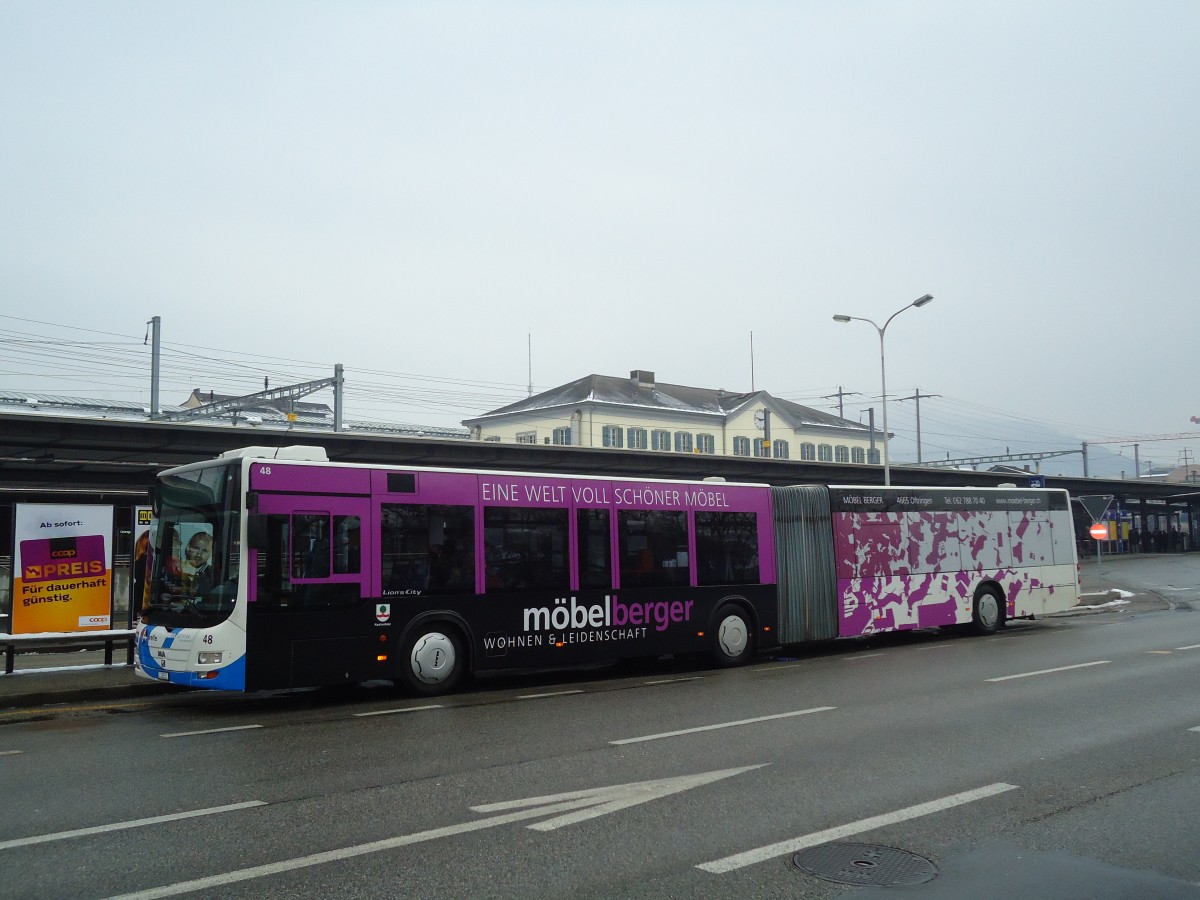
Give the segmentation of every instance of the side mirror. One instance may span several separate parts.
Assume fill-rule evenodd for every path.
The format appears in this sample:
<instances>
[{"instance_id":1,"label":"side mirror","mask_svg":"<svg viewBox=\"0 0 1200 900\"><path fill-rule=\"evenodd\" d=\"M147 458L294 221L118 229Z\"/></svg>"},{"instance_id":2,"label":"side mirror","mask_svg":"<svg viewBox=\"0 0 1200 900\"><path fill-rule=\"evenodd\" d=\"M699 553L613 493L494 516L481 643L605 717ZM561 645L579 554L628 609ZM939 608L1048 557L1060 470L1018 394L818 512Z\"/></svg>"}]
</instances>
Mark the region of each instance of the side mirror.
<instances>
[{"instance_id":1,"label":"side mirror","mask_svg":"<svg viewBox=\"0 0 1200 900\"><path fill-rule=\"evenodd\" d=\"M262 514L250 513L247 520L247 541L250 549L259 550L267 550L269 541L268 517Z\"/></svg>"}]
</instances>

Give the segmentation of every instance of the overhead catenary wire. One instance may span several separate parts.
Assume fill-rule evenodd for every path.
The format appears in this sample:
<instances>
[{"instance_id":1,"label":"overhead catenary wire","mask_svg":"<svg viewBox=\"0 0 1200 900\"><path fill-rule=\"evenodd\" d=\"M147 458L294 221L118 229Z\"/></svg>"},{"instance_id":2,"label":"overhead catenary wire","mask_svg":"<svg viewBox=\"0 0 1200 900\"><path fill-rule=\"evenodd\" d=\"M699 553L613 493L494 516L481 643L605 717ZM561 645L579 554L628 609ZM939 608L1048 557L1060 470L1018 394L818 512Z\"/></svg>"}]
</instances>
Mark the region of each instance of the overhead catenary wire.
<instances>
[{"instance_id":1,"label":"overhead catenary wire","mask_svg":"<svg viewBox=\"0 0 1200 900\"><path fill-rule=\"evenodd\" d=\"M63 393L39 386L40 381L88 386L79 396L144 403L149 393L148 356L143 335L123 335L0 314L0 319L41 325L50 328L125 339L121 341L78 340L27 329L0 328L0 347L9 347L8 359L20 359L23 368L6 367L0 371L0 379L19 379L27 392ZM347 401L361 406L364 419L376 414L381 422L394 421L397 412L428 416L432 411L444 418L447 411L463 418L522 399L524 385L366 369L350 377L345 394ZM286 383L314 380L327 375L333 364L262 354L249 354L179 342L163 341L159 384L167 391L189 396L192 390L234 393L260 391L264 378Z\"/></svg>"},{"instance_id":2,"label":"overhead catenary wire","mask_svg":"<svg viewBox=\"0 0 1200 900\"><path fill-rule=\"evenodd\" d=\"M53 385L79 385L74 396L146 404L149 398L149 352L140 322L136 333L129 334L0 314L0 348L6 362L0 368L0 389L41 393L65 393ZM530 385L368 368L347 370L343 397L351 415L360 420L389 424L404 422L460 427L461 421L527 399ZM1121 424L1098 425L1040 418L949 395L922 405L922 438L930 454L981 455L1049 449L1046 434L1113 435L1129 430ZM268 377L272 384L301 383L329 376L334 362L231 350L175 341L163 341L159 386L181 402L194 390L224 394L255 393ZM854 387L844 385L781 390L773 396L819 410L830 409L829 395ZM893 414L893 454L913 442L914 430L900 405ZM527 412L530 421L562 424L562 408ZM722 426L729 436L756 434L755 428L732 429ZM534 386L535 393L557 386Z\"/></svg>"}]
</instances>

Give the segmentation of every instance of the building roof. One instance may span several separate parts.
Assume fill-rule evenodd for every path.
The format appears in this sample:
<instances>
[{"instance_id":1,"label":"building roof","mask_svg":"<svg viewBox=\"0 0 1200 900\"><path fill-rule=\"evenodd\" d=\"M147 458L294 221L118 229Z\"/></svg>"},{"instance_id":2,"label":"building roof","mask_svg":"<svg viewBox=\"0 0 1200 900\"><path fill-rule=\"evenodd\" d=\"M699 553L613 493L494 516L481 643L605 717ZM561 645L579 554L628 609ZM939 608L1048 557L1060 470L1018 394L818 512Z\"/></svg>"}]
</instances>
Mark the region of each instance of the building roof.
<instances>
[{"instance_id":1,"label":"building roof","mask_svg":"<svg viewBox=\"0 0 1200 900\"><path fill-rule=\"evenodd\" d=\"M76 397L56 394L0 391L0 406L30 411L39 410L69 410L73 413L86 412L100 413L109 412L143 417L149 414L149 405L133 402Z\"/></svg>"},{"instance_id":2,"label":"building roof","mask_svg":"<svg viewBox=\"0 0 1200 900\"><path fill-rule=\"evenodd\" d=\"M149 421L150 406L133 402L74 397L64 395L0 391L0 411L46 416L88 417L137 421ZM277 408L276 404L265 402L251 409L225 413L201 419L191 419L191 424L229 427L233 425L280 429L298 428L329 431L333 426L333 411L325 404L295 402L295 421L289 420L286 409ZM344 421L342 430L346 432L383 434L450 439L467 439L470 435L467 429L397 423ZM205 403L219 401L234 396L193 392L188 403L178 407L164 406L164 411L182 409L198 405L194 400Z\"/></svg>"},{"instance_id":3,"label":"building roof","mask_svg":"<svg viewBox=\"0 0 1200 900\"><path fill-rule=\"evenodd\" d=\"M468 426L482 424L488 420L574 406L587 403L676 414L684 413L724 419L750 405L769 408L793 428L834 428L869 433L869 426L775 397L764 391L741 393L656 382L653 372L635 370L626 378L593 374L465 421Z\"/></svg>"},{"instance_id":4,"label":"building roof","mask_svg":"<svg viewBox=\"0 0 1200 900\"><path fill-rule=\"evenodd\" d=\"M285 414L291 412L301 415L305 413L323 416L332 416L332 410L327 404L307 402L284 397L275 399L258 401L253 407L245 407L245 411L274 410ZM238 399L239 395L218 394L212 391L205 392L194 388L188 399L182 404L182 408L193 408L208 404Z\"/></svg>"}]
</instances>

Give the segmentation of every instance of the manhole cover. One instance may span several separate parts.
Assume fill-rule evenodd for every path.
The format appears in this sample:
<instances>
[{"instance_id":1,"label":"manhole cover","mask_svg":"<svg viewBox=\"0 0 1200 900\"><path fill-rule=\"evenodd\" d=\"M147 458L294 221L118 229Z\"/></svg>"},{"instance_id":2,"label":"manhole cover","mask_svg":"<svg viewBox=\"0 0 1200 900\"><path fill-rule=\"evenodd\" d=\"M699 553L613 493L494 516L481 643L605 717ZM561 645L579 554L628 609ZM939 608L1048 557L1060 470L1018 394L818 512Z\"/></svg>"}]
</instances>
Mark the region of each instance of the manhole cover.
<instances>
[{"instance_id":1,"label":"manhole cover","mask_svg":"<svg viewBox=\"0 0 1200 900\"><path fill-rule=\"evenodd\" d=\"M916 884L930 881L938 874L936 866L930 860L910 852L886 846L860 843L828 843L797 852L793 857L793 863L804 872L831 882L854 885L889 886Z\"/></svg>"}]
</instances>

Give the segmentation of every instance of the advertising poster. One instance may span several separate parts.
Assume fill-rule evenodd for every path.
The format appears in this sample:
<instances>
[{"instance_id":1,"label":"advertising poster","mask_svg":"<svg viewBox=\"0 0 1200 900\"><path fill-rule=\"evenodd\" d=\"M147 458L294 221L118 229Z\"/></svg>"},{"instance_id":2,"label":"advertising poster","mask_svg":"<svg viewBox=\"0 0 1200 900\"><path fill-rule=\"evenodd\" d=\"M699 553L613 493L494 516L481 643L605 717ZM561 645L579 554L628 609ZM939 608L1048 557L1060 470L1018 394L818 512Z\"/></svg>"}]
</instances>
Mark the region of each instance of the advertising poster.
<instances>
[{"instance_id":1,"label":"advertising poster","mask_svg":"<svg viewBox=\"0 0 1200 900\"><path fill-rule=\"evenodd\" d=\"M148 581L150 573L149 568L152 564L152 555L150 551L153 539L152 527L154 520L151 506L134 506L134 548L131 561L132 571L131 585L132 595L131 609L135 614L148 604Z\"/></svg>"},{"instance_id":2,"label":"advertising poster","mask_svg":"<svg viewBox=\"0 0 1200 900\"><path fill-rule=\"evenodd\" d=\"M12 620L14 634L105 630L111 628L112 584L112 546L113 506L79 505L18 504L16 508Z\"/></svg>"},{"instance_id":3,"label":"advertising poster","mask_svg":"<svg viewBox=\"0 0 1200 900\"><path fill-rule=\"evenodd\" d=\"M173 556L178 562L178 573L170 571L174 560L168 560L168 575L179 575L185 595L203 595L213 588L211 554L213 543L213 531L211 525L196 523L181 523L173 535L173 544L177 537L183 551L181 555L177 549Z\"/></svg>"}]
</instances>

